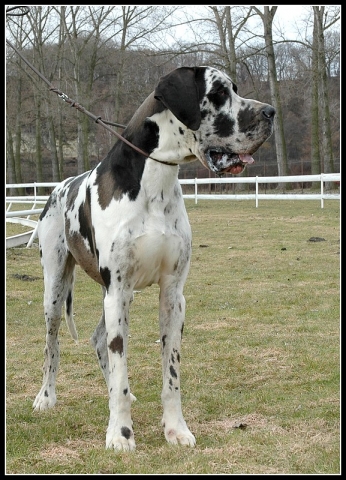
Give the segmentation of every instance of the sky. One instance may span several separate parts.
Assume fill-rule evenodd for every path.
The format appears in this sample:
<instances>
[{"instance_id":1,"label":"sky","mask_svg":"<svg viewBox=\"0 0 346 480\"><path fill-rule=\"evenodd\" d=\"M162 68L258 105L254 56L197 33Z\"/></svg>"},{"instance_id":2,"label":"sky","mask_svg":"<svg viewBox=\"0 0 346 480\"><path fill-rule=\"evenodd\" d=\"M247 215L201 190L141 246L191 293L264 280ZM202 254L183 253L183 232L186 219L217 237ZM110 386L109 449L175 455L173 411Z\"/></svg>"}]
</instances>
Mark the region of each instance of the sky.
<instances>
[{"instance_id":1,"label":"sky","mask_svg":"<svg viewBox=\"0 0 346 480\"><path fill-rule=\"evenodd\" d=\"M274 24L283 28L287 38L295 39L297 35L298 28L302 23L302 22L308 15L309 10L311 6L303 5L279 5L274 18Z\"/></svg>"},{"instance_id":2,"label":"sky","mask_svg":"<svg viewBox=\"0 0 346 480\"><path fill-rule=\"evenodd\" d=\"M297 34L299 24L306 16L310 6L302 5L279 5L274 17L273 26L273 34L275 34L275 27L280 27L280 30L285 33L286 38L297 39L298 33ZM183 7L187 12L195 17L204 18L203 12L208 5L187 5ZM186 25L176 28L177 35L181 38L186 39L187 36ZM254 25L259 25L259 32L263 32L263 25L259 17L255 17L252 21ZM257 6L257 7L263 11L263 6Z\"/></svg>"},{"instance_id":3,"label":"sky","mask_svg":"<svg viewBox=\"0 0 346 480\"><path fill-rule=\"evenodd\" d=\"M273 22L273 35L276 40L276 32L281 31L285 34L285 39L296 40L300 40L305 37L306 23L306 19L310 14L310 24L312 28L312 10L310 5L279 5L275 14ZM204 10L207 5L195 5L187 6L187 5L183 8L194 13L195 18L198 14L198 10L200 9ZM253 20L254 25L259 25L261 34L263 31L263 26L259 16L258 18ZM186 37L186 27L182 26L176 30L182 36ZM263 11L263 6L256 6L261 10ZM311 35L312 31L308 33ZM327 8L332 6L328 5Z\"/></svg>"}]
</instances>

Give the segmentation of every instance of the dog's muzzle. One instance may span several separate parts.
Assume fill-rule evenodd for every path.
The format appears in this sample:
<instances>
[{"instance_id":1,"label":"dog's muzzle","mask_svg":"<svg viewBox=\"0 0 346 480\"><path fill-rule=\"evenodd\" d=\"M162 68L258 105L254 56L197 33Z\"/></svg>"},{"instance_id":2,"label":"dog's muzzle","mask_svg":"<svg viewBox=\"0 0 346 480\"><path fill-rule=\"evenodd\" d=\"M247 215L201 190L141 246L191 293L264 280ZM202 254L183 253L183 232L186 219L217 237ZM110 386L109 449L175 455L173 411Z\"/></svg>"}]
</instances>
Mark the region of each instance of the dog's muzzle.
<instances>
[{"instance_id":1,"label":"dog's muzzle","mask_svg":"<svg viewBox=\"0 0 346 480\"><path fill-rule=\"evenodd\" d=\"M238 154L228 153L221 150L222 149L214 148L206 151L205 156L210 170L217 174L223 174L227 173L234 174L239 174L245 169L246 165L254 163L254 160L250 154Z\"/></svg>"},{"instance_id":2,"label":"dog's muzzle","mask_svg":"<svg viewBox=\"0 0 346 480\"><path fill-rule=\"evenodd\" d=\"M219 147L212 147L205 151L204 154L208 168L216 174L221 175L228 173L236 175L241 173L247 165L255 163L252 156L257 150L272 133L273 129L273 122L275 114L275 109L269 105L264 105L261 111L261 118L262 130L261 139L253 144L250 151L243 153L239 153L227 151Z\"/></svg>"}]
</instances>

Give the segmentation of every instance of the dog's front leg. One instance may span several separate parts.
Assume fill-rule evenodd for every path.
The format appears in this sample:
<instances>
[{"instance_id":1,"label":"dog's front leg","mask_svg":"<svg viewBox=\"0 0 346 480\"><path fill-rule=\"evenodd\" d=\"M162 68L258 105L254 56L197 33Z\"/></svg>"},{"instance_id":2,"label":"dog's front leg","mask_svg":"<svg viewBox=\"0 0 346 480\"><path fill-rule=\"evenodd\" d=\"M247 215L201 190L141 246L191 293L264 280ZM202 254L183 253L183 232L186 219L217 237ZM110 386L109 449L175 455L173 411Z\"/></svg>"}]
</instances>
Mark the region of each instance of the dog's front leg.
<instances>
[{"instance_id":1,"label":"dog's front leg","mask_svg":"<svg viewBox=\"0 0 346 480\"><path fill-rule=\"evenodd\" d=\"M160 326L161 342L163 385L162 394L163 414L162 423L166 440L172 444L178 444L194 446L196 442L195 438L187 426L182 413L181 402L180 379L180 353L185 314L185 300L183 294L176 290L172 285L165 288L161 284L160 297Z\"/></svg>"},{"instance_id":2,"label":"dog's front leg","mask_svg":"<svg viewBox=\"0 0 346 480\"><path fill-rule=\"evenodd\" d=\"M131 400L127 369L127 346L128 340L129 306L132 295L127 295L119 289L114 293L107 293L104 299L104 307L109 370L108 379L109 406L110 414L109 423L106 436L106 448L112 448L119 451L130 451L135 449L134 432L133 434L131 415Z\"/></svg>"}]
</instances>

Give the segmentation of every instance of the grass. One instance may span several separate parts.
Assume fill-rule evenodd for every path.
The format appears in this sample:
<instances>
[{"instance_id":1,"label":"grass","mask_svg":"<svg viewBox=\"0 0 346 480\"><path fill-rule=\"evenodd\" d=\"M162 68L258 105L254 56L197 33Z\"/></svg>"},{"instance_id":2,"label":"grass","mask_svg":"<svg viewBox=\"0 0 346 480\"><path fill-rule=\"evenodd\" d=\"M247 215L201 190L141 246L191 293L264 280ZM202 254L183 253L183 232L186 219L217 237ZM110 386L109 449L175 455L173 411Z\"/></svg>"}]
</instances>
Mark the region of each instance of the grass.
<instances>
[{"instance_id":1,"label":"grass","mask_svg":"<svg viewBox=\"0 0 346 480\"><path fill-rule=\"evenodd\" d=\"M263 201L256 210L252 202L201 201L196 205L191 201L186 202L193 233L193 257L185 292L187 305L182 352L182 399L185 418L197 441L196 448L172 447L166 443L161 426L161 368L158 321L158 286L153 286L137 294L132 306L128 362L131 388L137 399L132 410L137 448L135 452L118 454L105 448L105 434L108 422L108 401L106 387L89 340L101 314L101 290L78 267L74 309L80 341L75 345L63 321L60 333L61 360L57 384L58 402L54 409L40 413L32 412L32 403L41 386L45 330L43 314L43 281L37 244L30 249L16 248L6 251L6 470L10 474L337 474L340 470L340 209L339 202L328 200L322 210L318 201ZM8 225L7 235L18 233L18 225ZM311 237L324 238L319 242L308 241Z\"/></svg>"}]
</instances>

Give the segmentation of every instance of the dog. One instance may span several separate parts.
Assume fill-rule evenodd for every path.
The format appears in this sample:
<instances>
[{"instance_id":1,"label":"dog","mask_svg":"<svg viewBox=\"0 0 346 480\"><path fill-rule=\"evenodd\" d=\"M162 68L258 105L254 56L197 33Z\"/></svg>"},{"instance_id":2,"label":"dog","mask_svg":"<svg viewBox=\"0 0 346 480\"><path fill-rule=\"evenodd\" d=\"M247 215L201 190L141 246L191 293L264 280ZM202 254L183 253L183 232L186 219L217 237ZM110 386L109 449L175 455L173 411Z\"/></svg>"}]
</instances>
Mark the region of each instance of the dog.
<instances>
[{"instance_id":1,"label":"dog","mask_svg":"<svg viewBox=\"0 0 346 480\"><path fill-rule=\"evenodd\" d=\"M106 448L118 451L132 451L136 447L131 416L131 403L135 398L130 391L127 368L128 339L130 318L129 311L134 291L155 284L159 285L159 320L163 383L161 398L163 407L162 425L167 442L194 447L196 441L183 418L180 388L180 353L185 314L184 286L189 270L191 255L191 230L178 178L179 165L198 160L208 169L219 175L241 173L247 164L253 163L252 155L272 133L275 110L271 105L238 96L236 86L226 74L209 66L177 68L160 79L156 87L135 113L122 135L102 161L92 170L65 180L54 189L40 215L37 228L41 261L44 277L44 313L46 325L46 343L44 351L43 384L33 404L34 411L46 410L56 403L55 386L59 363L59 348L58 335L63 304L67 324L73 338L77 341L77 333L73 318L73 289L76 263L101 287L103 292L103 312L91 340L108 388L109 400L109 420L106 436Z\"/></svg>"}]
</instances>

